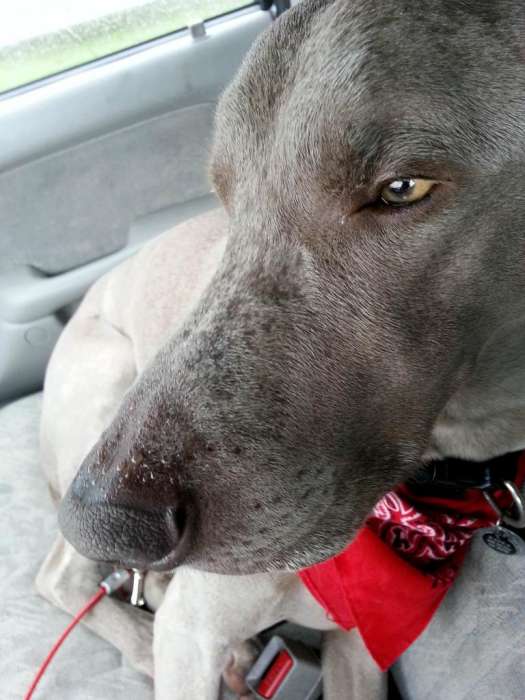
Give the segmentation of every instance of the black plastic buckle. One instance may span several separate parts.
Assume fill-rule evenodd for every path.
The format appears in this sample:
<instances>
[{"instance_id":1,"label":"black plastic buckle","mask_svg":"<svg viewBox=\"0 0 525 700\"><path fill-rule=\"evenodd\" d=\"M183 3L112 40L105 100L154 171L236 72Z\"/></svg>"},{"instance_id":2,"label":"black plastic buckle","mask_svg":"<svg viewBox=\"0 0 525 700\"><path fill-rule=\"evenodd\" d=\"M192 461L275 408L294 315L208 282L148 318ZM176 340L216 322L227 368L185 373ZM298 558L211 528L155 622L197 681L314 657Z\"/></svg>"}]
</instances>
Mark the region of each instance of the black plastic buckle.
<instances>
[{"instance_id":1,"label":"black plastic buckle","mask_svg":"<svg viewBox=\"0 0 525 700\"><path fill-rule=\"evenodd\" d=\"M453 497L462 498L466 489L475 489L487 491L500 487L505 481L514 481L516 477L518 458L521 452L516 452L503 455L484 462L473 462L454 458L432 462L425 466L411 479L407 483L412 490L421 495Z\"/></svg>"},{"instance_id":2,"label":"black plastic buckle","mask_svg":"<svg viewBox=\"0 0 525 700\"><path fill-rule=\"evenodd\" d=\"M279 16L291 7L291 0L260 0L261 9L267 11L273 8L273 12L275 16Z\"/></svg>"}]
</instances>

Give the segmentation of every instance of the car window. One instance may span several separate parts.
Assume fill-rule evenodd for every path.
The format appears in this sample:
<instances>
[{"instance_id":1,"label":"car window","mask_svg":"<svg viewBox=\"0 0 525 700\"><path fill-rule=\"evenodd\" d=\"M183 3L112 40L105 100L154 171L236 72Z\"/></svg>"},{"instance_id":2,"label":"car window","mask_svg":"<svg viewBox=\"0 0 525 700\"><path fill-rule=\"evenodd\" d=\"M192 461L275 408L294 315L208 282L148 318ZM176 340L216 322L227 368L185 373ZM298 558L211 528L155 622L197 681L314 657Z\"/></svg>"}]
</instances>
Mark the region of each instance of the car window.
<instances>
[{"instance_id":1,"label":"car window","mask_svg":"<svg viewBox=\"0 0 525 700\"><path fill-rule=\"evenodd\" d=\"M167 34L199 21L225 13L253 3L245 0L48 0L16 0L16 2L2 2L0 10L0 93Z\"/></svg>"}]
</instances>

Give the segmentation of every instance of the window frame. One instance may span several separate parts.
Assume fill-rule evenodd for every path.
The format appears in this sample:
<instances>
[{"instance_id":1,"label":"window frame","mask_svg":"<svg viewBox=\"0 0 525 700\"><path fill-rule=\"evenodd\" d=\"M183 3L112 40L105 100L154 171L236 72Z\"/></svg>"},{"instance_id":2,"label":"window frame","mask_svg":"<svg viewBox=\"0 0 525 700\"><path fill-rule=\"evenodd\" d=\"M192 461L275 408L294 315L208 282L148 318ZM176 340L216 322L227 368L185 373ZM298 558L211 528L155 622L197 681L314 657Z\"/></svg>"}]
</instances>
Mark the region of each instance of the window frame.
<instances>
[{"instance_id":1,"label":"window frame","mask_svg":"<svg viewBox=\"0 0 525 700\"><path fill-rule=\"evenodd\" d=\"M65 78L105 64L124 59L129 56L149 49L155 46L174 39L190 35L194 25L185 25L173 30L117 50L110 52L99 57L88 60L69 67L58 70L49 74L0 91L0 102L22 93L47 85ZM211 16L203 20L202 24L206 27L228 20L235 16L261 8L260 0L240 0L242 4L231 10Z\"/></svg>"}]
</instances>

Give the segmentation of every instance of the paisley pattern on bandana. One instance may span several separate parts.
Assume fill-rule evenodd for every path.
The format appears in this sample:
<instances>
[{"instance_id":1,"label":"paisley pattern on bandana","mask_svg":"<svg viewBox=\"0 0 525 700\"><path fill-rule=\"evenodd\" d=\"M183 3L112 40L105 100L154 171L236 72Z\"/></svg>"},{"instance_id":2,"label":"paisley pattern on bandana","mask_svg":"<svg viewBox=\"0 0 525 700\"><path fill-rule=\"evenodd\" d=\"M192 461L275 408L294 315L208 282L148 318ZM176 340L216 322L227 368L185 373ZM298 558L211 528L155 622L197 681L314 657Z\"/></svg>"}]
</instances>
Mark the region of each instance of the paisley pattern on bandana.
<instances>
[{"instance_id":1,"label":"paisley pattern on bandana","mask_svg":"<svg viewBox=\"0 0 525 700\"><path fill-rule=\"evenodd\" d=\"M420 568L426 563L431 569L433 564L447 559L468 542L479 528L493 524L493 519L478 517L469 517L453 511L418 510L416 502L411 502L400 493L389 492L375 506L366 523L381 539L406 560L416 564Z\"/></svg>"},{"instance_id":2,"label":"paisley pattern on bandana","mask_svg":"<svg viewBox=\"0 0 525 700\"><path fill-rule=\"evenodd\" d=\"M432 618L458 574L472 538L478 529L495 525L497 515L485 499L481 490L472 489L455 498L421 495L403 483L387 494L377 503L354 539L341 553L330 559L298 572L304 584L330 617L343 629L357 628L372 657L383 671L389 668L420 635ZM519 458L515 483L520 489L525 480L525 452ZM509 508L511 503L506 492L496 491L493 495L500 508Z\"/></svg>"}]
</instances>

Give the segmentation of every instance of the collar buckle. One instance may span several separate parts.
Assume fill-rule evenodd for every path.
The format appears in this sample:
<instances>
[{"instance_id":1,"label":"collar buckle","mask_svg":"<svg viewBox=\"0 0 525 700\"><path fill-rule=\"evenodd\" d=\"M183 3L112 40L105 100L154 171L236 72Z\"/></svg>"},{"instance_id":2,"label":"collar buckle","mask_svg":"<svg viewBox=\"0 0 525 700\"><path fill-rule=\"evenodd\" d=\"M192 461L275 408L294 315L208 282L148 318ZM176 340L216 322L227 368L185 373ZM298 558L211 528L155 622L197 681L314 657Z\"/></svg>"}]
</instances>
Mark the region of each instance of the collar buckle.
<instances>
[{"instance_id":1,"label":"collar buckle","mask_svg":"<svg viewBox=\"0 0 525 700\"><path fill-rule=\"evenodd\" d=\"M522 494L513 482L505 480L502 485L510 496L512 500L512 504L509 509L502 510L497 504L489 491L484 491L483 495L498 517L497 525L504 524L517 530L525 528L525 506Z\"/></svg>"},{"instance_id":2,"label":"collar buckle","mask_svg":"<svg viewBox=\"0 0 525 700\"><path fill-rule=\"evenodd\" d=\"M514 482L517 474L519 452L498 456L485 462L474 462L453 458L432 462L427 465L412 479L407 483L419 494L439 497L456 498L463 498L466 489L477 489L486 493L502 487L507 482Z\"/></svg>"}]
</instances>

